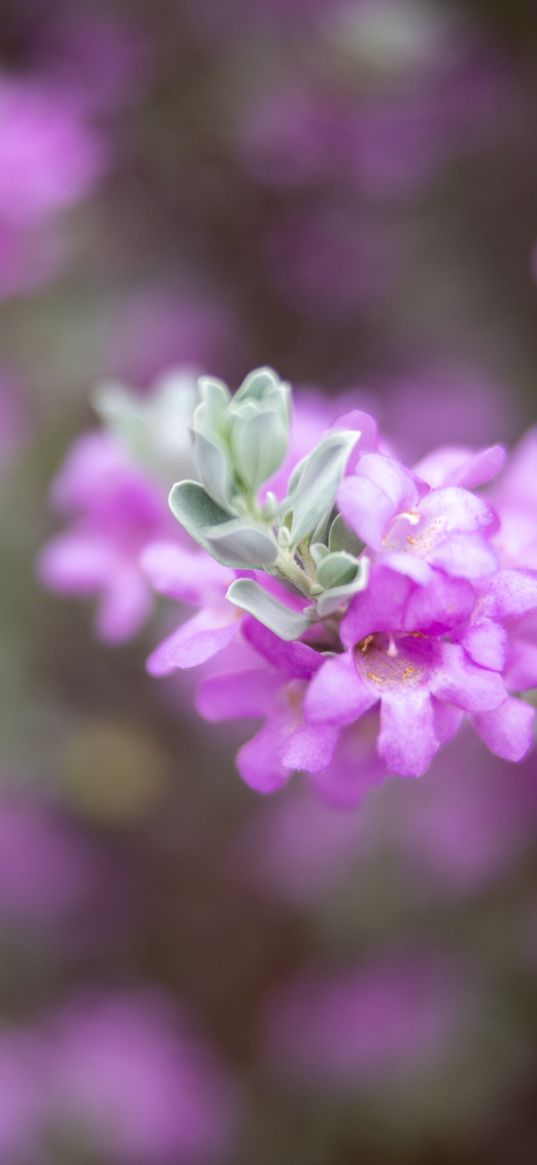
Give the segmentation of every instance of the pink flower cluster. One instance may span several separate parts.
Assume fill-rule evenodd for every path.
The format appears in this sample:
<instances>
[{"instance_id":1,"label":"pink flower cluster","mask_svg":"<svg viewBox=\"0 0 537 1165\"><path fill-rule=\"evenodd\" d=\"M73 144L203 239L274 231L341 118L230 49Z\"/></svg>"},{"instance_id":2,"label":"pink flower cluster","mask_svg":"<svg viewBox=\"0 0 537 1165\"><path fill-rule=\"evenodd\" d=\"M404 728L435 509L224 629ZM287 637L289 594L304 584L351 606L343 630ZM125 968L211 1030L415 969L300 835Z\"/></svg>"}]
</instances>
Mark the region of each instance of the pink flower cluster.
<instances>
[{"instance_id":1,"label":"pink flower cluster","mask_svg":"<svg viewBox=\"0 0 537 1165\"><path fill-rule=\"evenodd\" d=\"M293 641L287 641L225 598L228 587L239 576L252 578L270 595L300 614L308 610L308 599L269 574L256 570L234 570L187 546L182 532L170 539L159 532L165 516L155 501L148 521L146 511L155 486L123 490L119 523L117 506L96 505L106 480L82 498L90 518L44 553L45 580L63 590L105 589L101 628L108 638L123 638L140 623L146 604L138 602L144 586L197 610L151 654L147 669L155 677L203 664L204 673L197 695L197 710L209 721L260 719L263 725L240 749L236 763L246 784L266 794L282 787L296 770L310 774L316 788L337 805L350 806L387 776L418 777L426 772L439 749L453 738L466 718L492 753L517 762L531 749L535 711L519 694L537 687L537 529L534 518L537 438L530 433L504 470L505 452L499 445L480 450L449 446L436 451L409 470L379 440L374 419L356 411L339 418L334 427L361 431L337 491L336 507L347 528L362 545L369 572L368 585ZM319 417L298 402L292 446L303 454L302 426L318 438ZM476 491L501 474L490 498ZM77 464L71 461L71 472L60 476L61 495ZM272 483L278 496L282 482L280 470Z\"/></svg>"},{"instance_id":2,"label":"pink flower cluster","mask_svg":"<svg viewBox=\"0 0 537 1165\"><path fill-rule=\"evenodd\" d=\"M71 1149L73 1155L127 1165L214 1162L225 1156L233 1139L237 1113L237 1091L234 1081L194 1030L189 1015L178 1012L166 995L143 988L122 993L98 991L81 993L30 1029L19 1027L4 1031L0 1039L0 1153L2 1161L19 1162L41 1159L40 1148L48 1138Z\"/></svg>"}]
</instances>

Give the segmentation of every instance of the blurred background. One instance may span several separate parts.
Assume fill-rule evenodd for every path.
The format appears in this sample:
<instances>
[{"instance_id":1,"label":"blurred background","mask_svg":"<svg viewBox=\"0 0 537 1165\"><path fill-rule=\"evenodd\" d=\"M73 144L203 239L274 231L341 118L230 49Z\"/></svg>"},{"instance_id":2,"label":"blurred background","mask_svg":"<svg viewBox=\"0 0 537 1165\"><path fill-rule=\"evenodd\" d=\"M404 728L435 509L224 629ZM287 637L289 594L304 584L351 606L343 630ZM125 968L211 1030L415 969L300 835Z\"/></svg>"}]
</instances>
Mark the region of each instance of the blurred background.
<instances>
[{"instance_id":1,"label":"blurred background","mask_svg":"<svg viewBox=\"0 0 537 1165\"><path fill-rule=\"evenodd\" d=\"M530 0L133 0L3 0L0 11L0 503L2 513L0 837L0 1162L4 1165L351 1165L358 1161L403 1165L533 1165L537 1155L537 776L535 758L512 768L461 738L421 783L391 782L352 813L338 813L316 800L300 780L267 801L242 786L232 763L239 732L206 725L194 713L191 679L157 684L143 671L163 611L133 640L111 647L94 636L94 603L63 601L37 582L36 556L60 524L46 499L73 440L98 425L89 398L95 383L111 376L146 391L169 368L213 373L236 386L252 366L269 363L301 389L335 395L356 390L407 459L417 459L437 442L515 442L534 417L537 362L537 20Z\"/></svg>"}]
</instances>

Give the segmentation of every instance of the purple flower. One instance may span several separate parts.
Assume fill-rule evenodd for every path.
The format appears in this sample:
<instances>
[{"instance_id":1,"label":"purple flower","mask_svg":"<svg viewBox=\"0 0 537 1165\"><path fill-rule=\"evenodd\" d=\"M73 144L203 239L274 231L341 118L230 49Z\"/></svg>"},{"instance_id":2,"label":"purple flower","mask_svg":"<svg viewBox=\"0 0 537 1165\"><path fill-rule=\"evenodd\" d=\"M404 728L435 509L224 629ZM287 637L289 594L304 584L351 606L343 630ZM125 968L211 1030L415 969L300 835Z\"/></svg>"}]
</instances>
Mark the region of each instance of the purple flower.
<instances>
[{"instance_id":1,"label":"purple flower","mask_svg":"<svg viewBox=\"0 0 537 1165\"><path fill-rule=\"evenodd\" d=\"M407 777L424 774L441 745L453 736L467 712L478 733L492 751L509 760L520 760L531 745L534 711L529 705L511 697L504 670L505 658L503 649L510 616L508 612L527 606L534 608L537 601L537 581L530 578L496 576L497 600L491 588L484 592L481 609L470 583L439 574L426 589L421 587L381 566L374 568L368 590L353 601L341 625L341 640L347 651L327 659L308 688L305 704L306 720L315 725L326 724L328 731L354 723L371 708L380 707L380 727L377 749L388 771Z\"/></svg>"},{"instance_id":2,"label":"purple flower","mask_svg":"<svg viewBox=\"0 0 537 1165\"><path fill-rule=\"evenodd\" d=\"M186 1017L178 1014L167 999L147 990L114 996L90 995L73 1001L43 1026L43 1039L49 1050L45 1091L50 1122L61 1127L64 1122L80 1131L82 1138L109 1160L135 1165L154 1163L212 1161L224 1155L232 1139L236 1110L235 1087L210 1051L200 1041Z\"/></svg>"},{"instance_id":3,"label":"purple flower","mask_svg":"<svg viewBox=\"0 0 537 1165\"><path fill-rule=\"evenodd\" d=\"M389 455L376 451L376 428L352 411L340 420L346 428L363 428L364 439L354 450L336 499L341 516L363 543L371 564L368 586L326 621L314 622L299 641L285 642L251 616L233 616L224 596L233 572L205 558L168 546L148 548L142 563L156 590L171 597L200 605L202 609L153 653L147 666L156 676L219 657L217 665L207 668L197 696L197 708L208 720L261 719L262 727L239 751L236 764L245 782L265 794L281 788L295 770L307 771L321 794L342 807L356 804L368 790L390 774L413 778L426 772L440 748L455 735L466 716L489 749L506 760L519 761L531 746L535 712L516 694L537 684L537 653L532 640L537 602L537 578L531 571L501 566L501 516L472 491L500 472L506 455L500 445L477 451L446 446L424 459L413 473ZM264 588L301 612L308 601L273 579L251 571Z\"/></svg>"},{"instance_id":4,"label":"purple flower","mask_svg":"<svg viewBox=\"0 0 537 1165\"><path fill-rule=\"evenodd\" d=\"M359 459L355 474L345 478L338 491L338 507L345 521L374 553L376 561L422 584L433 582L434 567L457 577L478 578L494 570L497 560L486 536L495 521L494 514L486 503L457 484L428 490L424 484L394 459L378 453L367 453Z\"/></svg>"},{"instance_id":5,"label":"purple flower","mask_svg":"<svg viewBox=\"0 0 537 1165\"><path fill-rule=\"evenodd\" d=\"M336 887L352 863L367 849L367 838L364 834L365 815L339 812L316 795L308 785L297 785L269 803L263 802L260 810L249 818L239 836L232 853L233 861L249 884L262 887L263 892L305 908Z\"/></svg>"},{"instance_id":6,"label":"purple flower","mask_svg":"<svg viewBox=\"0 0 537 1165\"><path fill-rule=\"evenodd\" d=\"M67 102L42 85L4 81L0 85L0 219L14 224L32 224L44 221L50 216L80 200L92 186L103 165L103 149L95 133L72 113Z\"/></svg>"},{"instance_id":7,"label":"purple flower","mask_svg":"<svg viewBox=\"0 0 537 1165\"><path fill-rule=\"evenodd\" d=\"M458 975L437 956L423 954L418 956L371 961L354 969L329 973L314 969L301 975L274 994L267 1009L265 1023L266 1058L276 1071L314 1086L363 1087L371 1083L379 1084L433 1062L441 1055L464 1016L464 994Z\"/></svg>"},{"instance_id":8,"label":"purple flower","mask_svg":"<svg viewBox=\"0 0 537 1165\"><path fill-rule=\"evenodd\" d=\"M105 152L99 134L69 100L68 93L54 90L49 84L38 81L18 81L7 79L0 81L0 295L9 296L32 287L51 277L62 263L65 250L64 241L55 228L60 214L89 194L105 165Z\"/></svg>"},{"instance_id":9,"label":"purple flower","mask_svg":"<svg viewBox=\"0 0 537 1165\"><path fill-rule=\"evenodd\" d=\"M149 476L138 469L114 439L106 432L93 432L79 439L72 449L53 486L52 499L57 510L72 520L69 529L49 542L41 554L39 565L40 576L48 586L62 594L78 597L94 596L98 597L97 634L108 643L121 643L135 634L148 617L152 604L152 594L138 562L143 547L168 531L172 525L162 490Z\"/></svg>"},{"instance_id":10,"label":"purple flower","mask_svg":"<svg viewBox=\"0 0 537 1165\"><path fill-rule=\"evenodd\" d=\"M503 473L491 492L492 499L500 519L500 526L495 540L505 565L522 566L537 572L537 525L535 518L537 503L537 428L532 428L522 439L511 455Z\"/></svg>"},{"instance_id":11,"label":"purple flower","mask_svg":"<svg viewBox=\"0 0 537 1165\"><path fill-rule=\"evenodd\" d=\"M537 685L537 579L532 532L535 444L531 436L504 471L504 448L443 447L424 457L413 472L387 451L373 419L356 407L359 397L326 408L311 396L299 401L288 453L266 464L285 463L263 485L258 496L242 495L241 465L230 477L224 422L217 410L232 408L229 392L216 382L202 382L208 397L195 415L210 429L202 437L204 486L187 481L172 487L174 512L200 544L189 550L169 519L158 479L136 468L136 459L153 464L141 438L155 442L159 470L164 468L159 432L170 427L168 408L180 410L184 428L194 401L172 392L162 407L132 405L128 393L112 386L104 395L101 412L126 440L129 455L107 434L88 435L74 450L53 488L56 504L75 518L72 529L46 547L41 562L42 577L63 592L99 595L98 630L110 642L129 637L145 620L152 590L197 610L155 649L148 660L149 673L157 677L203 664L204 676L197 698L198 710L209 721L259 719L263 725L240 750L236 762L245 783L265 794L284 786L294 771L306 771L321 794L341 807L354 805L386 776L418 777L426 772L440 748L453 738L466 716L492 753L518 762L531 747L535 711L517 695ZM281 383L270 370L258 370L245 383L251 411L261 407L256 392L281 391ZM491 503L473 491L500 474Z\"/></svg>"},{"instance_id":12,"label":"purple flower","mask_svg":"<svg viewBox=\"0 0 537 1165\"><path fill-rule=\"evenodd\" d=\"M443 361L424 359L383 382L378 405L380 409L379 417L403 460L411 464L418 458L428 458L430 451L440 445L462 449L470 445L493 444L501 434L504 439L514 437L513 424L514 418L511 398L506 386L490 380L474 367Z\"/></svg>"},{"instance_id":13,"label":"purple flower","mask_svg":"<svg viewBox=\"0 0 537 1165\"><path fill-rule=\"evenodd\" d=\"M155 676L169 675L175 668L189 668L203 663L228 646L239 632L239 611L224 599L227 588L235 576L233 572L204 555L179 546L171 542L160 542L149 546L141 556L140 565L146 577L156 592L183 603L199 606L200 612L186 621L154 650L147 663L148 671Z\"/></svg>"},{"instance_id":14,"label":"purple flower","mask_svg":"<svg viewBox=\"0 0 537 1165\"><path fill-rule=\"evenodd\" d=\"M478 742L467 733L463 733L450 749L438 756L426 781L415 783L403 802L397 801L395 843L406 865L432 881L433 893L437 894L439 883L450 891L467 894L480 891L525 857L534 837L537 817L537 794L532 757L512 771L507 771L505 763L491 756L484 757Z\"/></svg>"},{"instance_id":15,"label":"purple flower","mask_svg":"<svg viewBox=\"0 0 537 1165\"><path fill-rule=\"evenodd\" d=\"M0 918L17 923L54 923L70 915L74 907L84 900L95 881L96 867L93 854L87 845L59 819L44 806L3 794L0 806Z\"/></svg>"}]
</instances>

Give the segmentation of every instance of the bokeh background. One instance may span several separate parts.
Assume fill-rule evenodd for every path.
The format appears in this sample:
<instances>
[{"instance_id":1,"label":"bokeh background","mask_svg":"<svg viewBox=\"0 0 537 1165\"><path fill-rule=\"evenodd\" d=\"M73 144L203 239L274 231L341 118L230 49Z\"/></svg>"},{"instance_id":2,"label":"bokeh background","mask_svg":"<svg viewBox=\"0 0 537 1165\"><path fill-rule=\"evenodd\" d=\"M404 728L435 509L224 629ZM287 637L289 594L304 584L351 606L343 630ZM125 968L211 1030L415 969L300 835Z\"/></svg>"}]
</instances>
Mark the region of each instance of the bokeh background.
<instances>
[{"instance_id":1,"label":"bokeh background","mask_svg":"<svg viewBox=\"0 0 537 1165\"><path fill-rule=\"evenodd\" d=\"M197 720L189 682L157 685L143 670L162 612L134 642L111 649L94 636L92 604L62 601L38 584L35 564L40 548L59 526L46 498L72 439L97 425L89 400L93 384L112 376L145 391L169 367L214 373L235 385L256 364L269 363L294 384L333 395L357 389L407 458L417 458L439 441L514 442L534 418L537 363L537 20L528 0L134 0L3 0L0 13L0 504L2 514L0 838L0 1162L5 1165L350 1165L359 1161L403 1165L533 1165L537 1154L537 766L534 756L515 769L463 740L447 751L422 783L391 782L350 815L327 808L299 780L269 801L243 787L232 765L238 734Z\"/></svg>"}]
</instances>

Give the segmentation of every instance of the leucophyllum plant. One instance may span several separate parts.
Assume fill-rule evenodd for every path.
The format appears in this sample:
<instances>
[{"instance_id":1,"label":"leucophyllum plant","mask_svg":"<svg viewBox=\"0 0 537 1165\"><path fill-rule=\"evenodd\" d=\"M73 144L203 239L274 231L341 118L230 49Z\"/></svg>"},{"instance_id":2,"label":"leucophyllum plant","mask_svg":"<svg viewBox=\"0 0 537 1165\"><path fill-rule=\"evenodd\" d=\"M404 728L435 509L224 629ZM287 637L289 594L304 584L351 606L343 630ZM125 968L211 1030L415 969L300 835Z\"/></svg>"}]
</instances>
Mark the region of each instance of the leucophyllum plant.
<instances>
[{"instance_id":1,"label":"leucophyllum plant","mask_svg":"<svg viewBox=\"0 0 537 1165\"><path fill-rule=\"evenodd\" d=\"M535 709L520 699L511 679L512 639L519 645L529 613L537 608L537 574L521 564L502 564L499 513L472 490L500 472L506 455L499 445L486 450L443 449L425 460L421 473L407 469L379 447L374 420L354 410L339 420L292 470L283 498L270 491L270 479L285 459L291 422L290 389L268 368L250 374L233 396L222 382L202 378L192 428L198 479L175 483L170 494L171 511L204 552L194 557L179 546L159 542L143 552L142 565L154 588L174 598L195 603L201 609L152 653L147 666L154 676L202 663L207 667L197 698L198 710L209 720L255 718L266 722L238 754L238 768L248 784L266 793L283 785L294 770L308 771L321 791L340 804L354 804L366 788L391 773L409 777L423 775L439 748L453 737L466 716L489 749L510 760L519 760L531 746ZM207 661L223 652L212 675ZM529 668L526 687L537 683Z\"/></svg>"},{"instance_id":2,"label":"leucophyllum plant","mask_svg":"<svg viewBox=\"0 0 537 1165\"><path fill-rule=\"evenodd\" d=\"M537 444L531 440L504 473L505 452L500 445L478 450L449 446L433 452L410 470L380 441L374 419L355 408L334 420L297 397L292 417L290 388L269 368L252 372L234 394L220 381L205 377L157 395L143 406L116 387L98 398L99 411L114 434L109 473L102 473L101 451L66 463L54 496L76 517L73 528L46 548L41 565L43 577L59 590L100 595L100 632L108 639L126 638L141 622L152 590L196 610L150 654L148 670L155 677L203 664L196 708L209 721L253 718L263 725L238 753L238 770L249 785L266 794L282 786L296 769L308 773L319 791L342 806L355 804L367 788L389 776L420 777L466 718L492 752L514 762L525 756L533 740L534 707L519 694L537 687L537 533L520 483L535 479ZM166 510L171 465L188 466L189 475L172 486ZM500 474L491 503L478 489ZM148 498L161 500L144 520ZM187 457L185 437L189 429L193 440ZM314 437L304 457L306 432Z\"/></svg>"}]
</instances>

